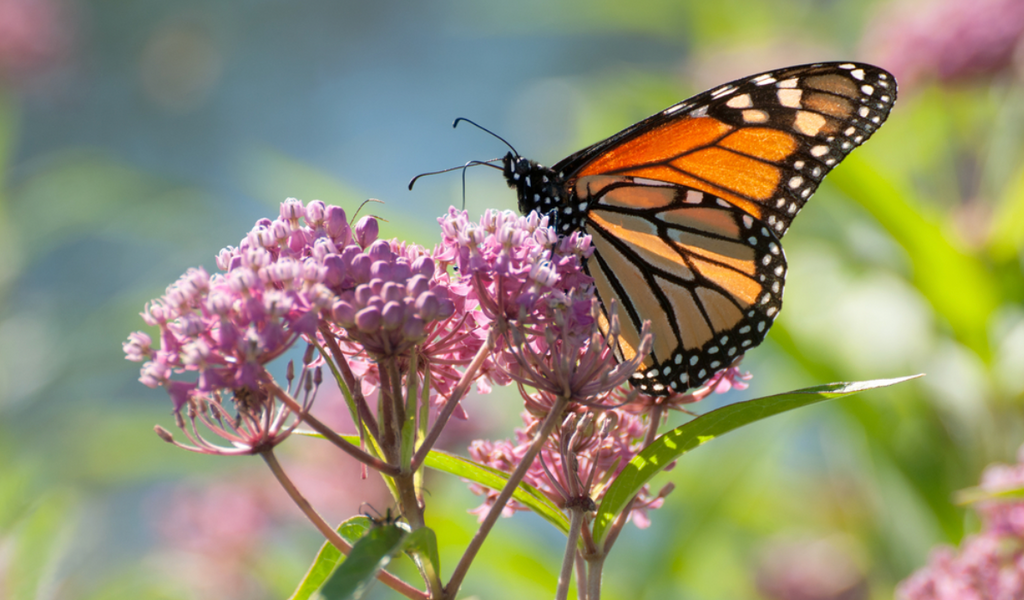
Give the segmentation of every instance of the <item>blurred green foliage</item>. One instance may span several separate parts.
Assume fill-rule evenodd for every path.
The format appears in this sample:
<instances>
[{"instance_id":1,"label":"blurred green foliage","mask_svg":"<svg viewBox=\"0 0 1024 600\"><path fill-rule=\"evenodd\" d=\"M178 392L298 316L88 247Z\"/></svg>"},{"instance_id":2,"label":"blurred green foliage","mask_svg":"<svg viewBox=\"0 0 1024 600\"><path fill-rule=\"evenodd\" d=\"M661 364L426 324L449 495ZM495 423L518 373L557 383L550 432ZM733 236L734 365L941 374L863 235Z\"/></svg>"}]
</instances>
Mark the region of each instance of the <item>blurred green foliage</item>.
<instances>
[{"instance_id":1,"label":"blurred green foliage","mask_svg":"<svg viewBox=\"0 0 1024 600\"><path fill-rule=\"evenodd\" d=\"M785 238L790 267L785 308L767 343L746 359L755 385L732 401L828 382L928 373L921 381L787 414L703 446L653 483L677 485L647 531L627 527L606 567L605 598L759 598L759 567L781 542L838 538L874 599L890 598L894 584L924 562L932 545L955 542L976 527L951 494L976 484L981 468L993 461L1011 461L1024 438L1024 277L1024 83L1011 73L949 85L922 80L904 88L888 124L829 177ZM118 344L140 325L141 306L192 264L213 268L213 254L240 239L256 219L272 215L285 195L342 204L351 213L372 189L360 189L329 168L338 155L330 145L296 152L234 130L230 141L241 148L203 180L162 170L131 152L104 148L105 130L67 141L31 119L38 102L57 103L44 91L9 89L0 103L0 352L0 597L81 599L280 598L290 593L320 546L315 533L298 520L275 523L226 589L207 582L228 571L215 560L208 571L190 570L202 554L168 550L155 528L152 504L178 482L216 482L258 464L182 454L151 434L152 423L171 424L166 399L134 382L136 365L123 362ZM474 38L490 69L547 70L485 108L508 115L509 139L528 155L562 156L712 84L784 64L858 56L857 47L878 8L850 0L797 0L700 2L587 0L532 2L450 2L431 7L431 40L456 46ZM493 600L553 594L563 535L532 514L498 525L465 582L465 595ZM376 125L384 140L360 147L398 190L412 173L481 157L435 150L436 140L452 143L442 122L424 138ZM476 499L454 477L429 480L427 523L437 532L442 565L454 565L474 530ZM381 233L430 245L437 237L429 216L461 201L461 183L455 177L371 210L389 220ZM431 89L387 88L376 95L419 122L435 97L462 99L476 73L421 49L416 68L442 83ZM501 393L470 403L470 417L486 423L469 435L507 437L518 423L515 394ZM467 196L471 211L513 206L513 194L491 173L471 173ZM386 39L389 26L409 28L394 5L360 9L346 3L338 10ZM82 1L79 15L104 35L128 35L103 3ZM234 117L229 109L192 123L187 115L152 114L172 130L213 130ZM152 14L151 29L131 33L138 53L166 8L144 3L125 22ZM384 69L391 58L383 51L339 56L365 70ZM225 50L223 88L243 87L239 55ZM314 33L280 32L288 42L320 43L331 31ZM136 94L115 77L99 85L109 95ZM129 149L159 147L164 139L138 135ZM283 101L274 116L287 129L293 108ZM271 1L253 10L275 24L279 19ZM324 5L310 2L303 13L310 24ZM73 86L90 73L81 68L59 85ZM360 122L341 94L335 109ZM228 28L225 39L267 35ZM304 67L277 62L265 67L276 73ZM112 57L81 39L98 62ZM357 512L356 502L332 509L346 517ZM205 156L207 137L190 142ZM75 114L71 105L44 114ZM392 597L378 584L370 596ZM537 48L558 56L553 67ZM530 148L533 133L548 146ZM397 149L413 147L416 163ZM323 93L314 85L293 95ZM604 47L603 63L588 57ZM461 106L443 108L449 119Z\"/></svg>"}]
</instances>

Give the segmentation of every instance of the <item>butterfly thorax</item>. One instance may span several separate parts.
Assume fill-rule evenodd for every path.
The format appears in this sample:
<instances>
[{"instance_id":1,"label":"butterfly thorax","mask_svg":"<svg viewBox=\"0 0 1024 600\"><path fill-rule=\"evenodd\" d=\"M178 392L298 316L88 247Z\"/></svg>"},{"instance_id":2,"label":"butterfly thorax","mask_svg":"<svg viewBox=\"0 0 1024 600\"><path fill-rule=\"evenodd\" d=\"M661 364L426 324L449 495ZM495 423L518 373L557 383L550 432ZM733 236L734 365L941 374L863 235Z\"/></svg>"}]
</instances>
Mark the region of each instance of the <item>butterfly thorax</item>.
<instances>
[{"instance_id":1,"label":"butterfly thorax","mask_svg":"<svg viewBox=\"0 0 1024 600\"><path fill-rule=\"evenodd\" d=\"M510 152L503 159L504 166L503 171L508 185L517 191L519 211L526 216L533 210L550 218L549 224L561 235L566 235L578 229L584 213L576 210L575 196L563 177L552 169Z\"/></svg>"}]
</instances>

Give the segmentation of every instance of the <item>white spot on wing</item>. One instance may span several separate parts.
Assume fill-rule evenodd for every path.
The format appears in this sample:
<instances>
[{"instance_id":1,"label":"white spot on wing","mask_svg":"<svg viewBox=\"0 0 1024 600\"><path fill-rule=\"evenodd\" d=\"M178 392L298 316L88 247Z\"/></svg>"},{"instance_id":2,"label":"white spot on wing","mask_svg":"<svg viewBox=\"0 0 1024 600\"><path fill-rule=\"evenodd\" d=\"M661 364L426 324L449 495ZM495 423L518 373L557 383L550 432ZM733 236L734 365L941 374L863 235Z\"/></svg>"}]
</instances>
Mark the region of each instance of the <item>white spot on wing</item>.
<instances>
[{"instance_id":1,"label":"white spot on wing","mask_svg":"<svg viewBox=\"0 0 1024 600\"><path fill-rule=\"evenodd\" d=\"M726 102L726 106L736 109L740 109L749 108L753 106L752 100L750 94L740 94L742 95L735 96L731 98Z\"/></svg>"},{"instance_id":2,"label":"white spot on wing","mask_svg":"<svg viewBox=\"0 0 1024 600\"><path fill-rule=\"evenodd\" d=\"M769 116L766 111L753 109L742 110L742 116L745 122L750 123L764 123L769 120Z\"/></svg>"},{"instance_id":3,"label":"white spot on wing","mask_svg":"<svg viewBox=\"0 0 1024 600\"><path fill-rule=\"evenodd\" d=\"M780 105L791 108L801 108L802 90L789 88L781 88L777 90L777 95Z\"/></svg>"},{"instance_id":4,"label":"white spot on wing","mask_svg":"<svg viewBox=\"0 0 1024 600\"><path fill-rule=\"evenodd\" d=\"M732 93L736 91L736 87L729 85L717 89L712 92L711 97L717 99L723 97Z\"/></svg>"}]
</instances>

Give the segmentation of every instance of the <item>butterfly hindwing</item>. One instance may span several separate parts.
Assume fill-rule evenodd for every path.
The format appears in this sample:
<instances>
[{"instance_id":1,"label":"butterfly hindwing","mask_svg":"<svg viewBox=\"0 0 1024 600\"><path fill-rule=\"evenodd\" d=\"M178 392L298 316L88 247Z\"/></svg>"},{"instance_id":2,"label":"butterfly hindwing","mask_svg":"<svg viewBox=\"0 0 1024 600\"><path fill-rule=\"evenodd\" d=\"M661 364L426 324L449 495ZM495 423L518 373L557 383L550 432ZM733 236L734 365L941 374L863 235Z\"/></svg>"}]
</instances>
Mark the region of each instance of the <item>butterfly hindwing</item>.
<instances>
[{"instance_id":1,"label":"butterfly hindwing","mask_svg":"<svg viewBox=\"0 0 1024 600\"><path fill-rule=\"evenodd\" d=\"M632 357L644 319L652 321L653 351L631 381L647 393L662 394L698 386L761 341L779 312L787 264L778 239L764 224L727 202L699 190L654 182L637 182L631 178L600 176L583 180L578 189L591 204L582 230L592 236L595 252L586 267L606 308L613 299L618 308L621 331L619 358Z\"/></svg>"}]
</instances>

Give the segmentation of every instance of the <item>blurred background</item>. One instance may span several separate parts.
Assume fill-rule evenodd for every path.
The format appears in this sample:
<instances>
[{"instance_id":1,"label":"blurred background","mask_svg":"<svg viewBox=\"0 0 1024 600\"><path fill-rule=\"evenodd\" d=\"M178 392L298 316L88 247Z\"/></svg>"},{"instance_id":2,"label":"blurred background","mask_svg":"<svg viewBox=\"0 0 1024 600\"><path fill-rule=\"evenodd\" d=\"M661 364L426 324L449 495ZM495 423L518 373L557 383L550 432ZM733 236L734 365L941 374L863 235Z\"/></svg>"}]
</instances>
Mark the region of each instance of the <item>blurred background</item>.
<instances>
[{"instance_id":1,"label":"blurred background","mask_svg":"<svg viewBox=\"0 0 1024 600\"><path fill-rule=\"evenodd\" d=\"M770 68L824 60L864 59L896 73L901 95L887 125L831 174L784 240L790 265L784 310L767 342L746 358L753 385L696 409L832 381L881 378L926 371L925 379L776 417L702 446L654 484L677 484L649 530L628 526L606 566L605 599L661 598L794 600L892 598L894 585L926 561L930 547L958 541L979 526L971 512L952 504L952 492L975 484L985 464L1012 461L1024 437L1024 5L1020 0L716 0L336 1L0 0L0 597L15 599L274 599L288 597L321 543L255 458L214 458L186 453L160 441L151 426L174 427L167 396L138 384L138 365L124 361L120 343L143 324L137 313L191 265L215 270L213 257L290 197L342 205L350 214L369 196L385 201L366 209L386 219L381 233L431 246L439 239L434 219L463 198L459 173L426 178L410 193L405 184L417 173L500 156L506 148L474 128L450 129L454 117L469 117L503 135L524 155L547 164L708 87ZM500 522L464 585L464 596L494 599L552 596L564 537L532 514ZM292 440L282 448L284 463L329 521L355 515L365 500L382 510L390 504L374 481L355 486L359 470L317 441ZM429 482L428 524L437 530L447 575L474 531L476 499L460 481L436 474ZM520 406L515 394L501 391L468 402L469 418L446 444L459 453L475 437L510 437ZM491 169L467 172L466 206L474 217L488 208L515 208L514 194ZM320 410L332 411L333 393L323 392ZM378 584L374 598L395 596Z\"/></svg>"}]
</instances>

